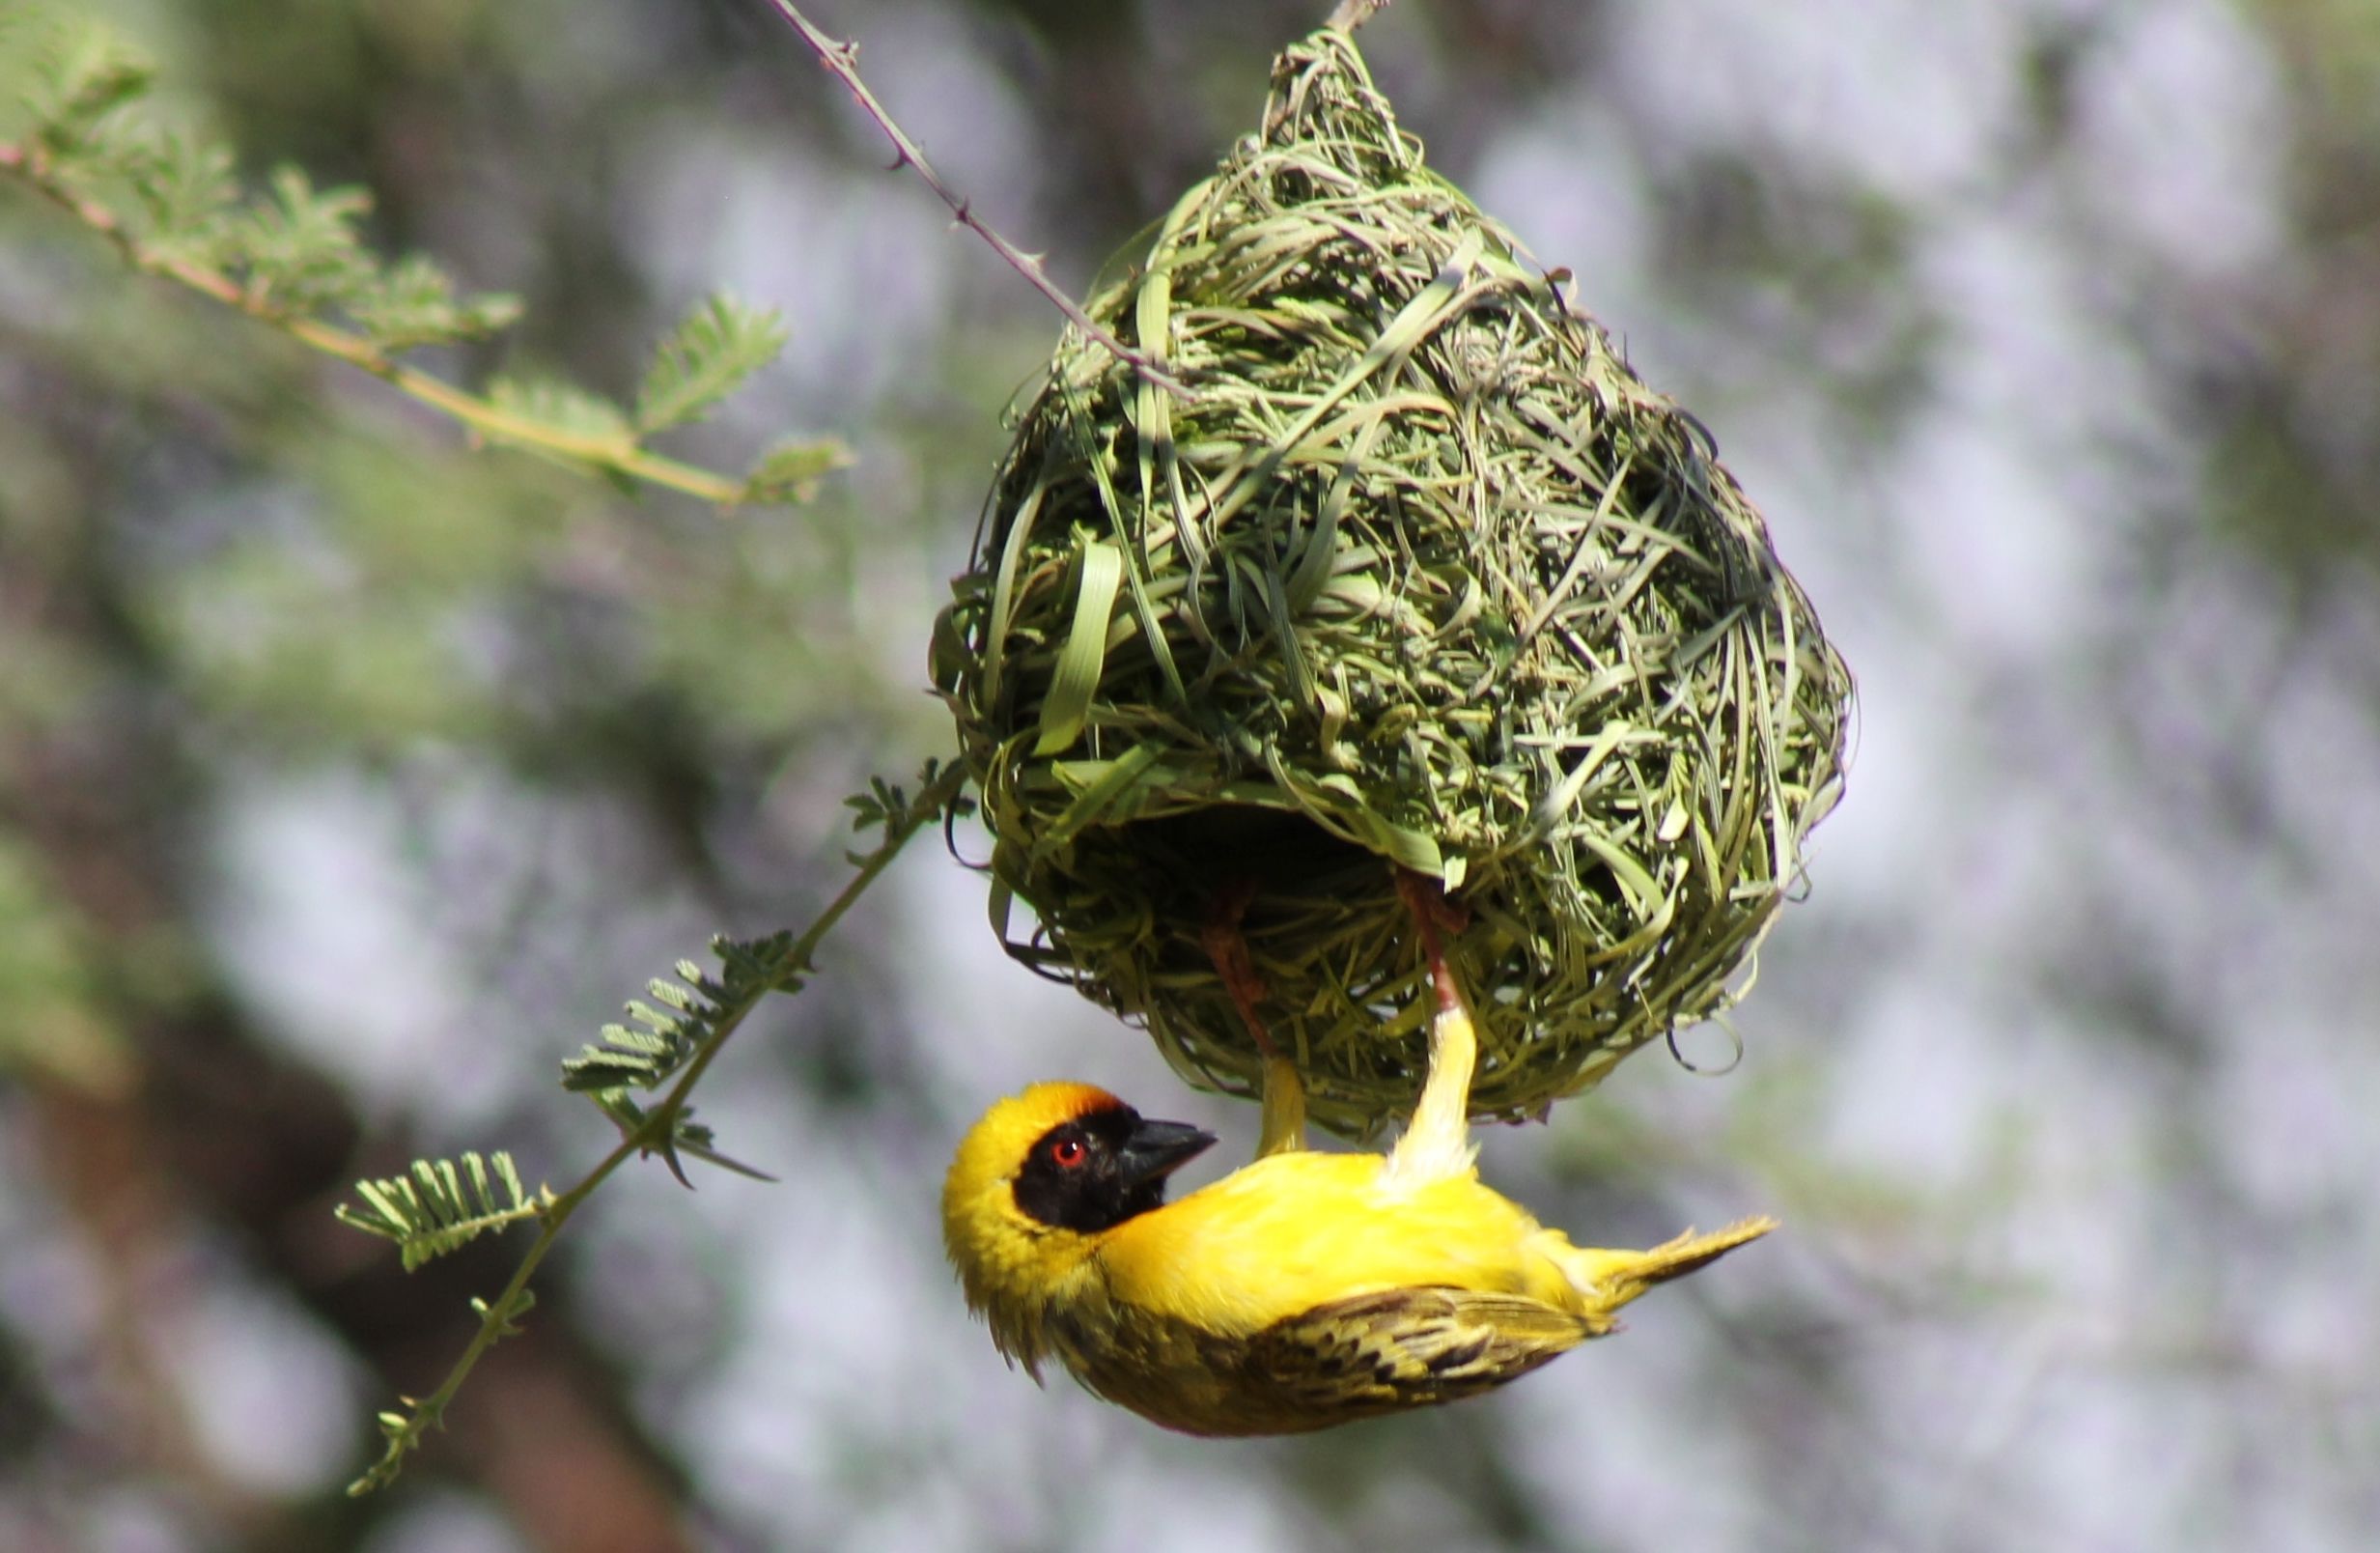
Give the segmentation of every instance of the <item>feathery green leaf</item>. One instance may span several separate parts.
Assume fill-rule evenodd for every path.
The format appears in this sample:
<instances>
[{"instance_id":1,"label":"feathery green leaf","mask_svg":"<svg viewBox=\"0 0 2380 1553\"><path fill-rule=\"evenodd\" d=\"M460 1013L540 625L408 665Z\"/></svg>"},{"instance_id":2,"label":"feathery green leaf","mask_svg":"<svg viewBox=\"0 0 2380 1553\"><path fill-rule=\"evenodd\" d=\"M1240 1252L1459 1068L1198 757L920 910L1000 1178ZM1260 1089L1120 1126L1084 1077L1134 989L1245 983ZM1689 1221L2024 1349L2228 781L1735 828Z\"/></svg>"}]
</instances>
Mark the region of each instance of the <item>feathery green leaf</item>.
<instances>
[{"instance_id":1,"label":"feathery green leaf","mask_svg":"<svg viewBox=\"0 0 2380 1553\"><path fill-rule=\"evenodd\" d=\"M620 408L608 400L552 378L505 376L490 383L487 394L492 404L507 414L574 437L615 442L625 448L634 445L633 430Z\"/></svg>"},{"instance_id":2,"label":"feathery green leaf","mask_svg":"<svg viewBox=\"0 0 2380 1553\"><path fill-rule=\"evenodd\" d=\"M435 262L417 255L404 258L362 294L346 299L345 310L379 350L392 353L423 346L485 337L512 324L521 311L518 299L499 294L459 296L452 279Z\"/></svg>"},{"instance_id":3,"label":"feathery green leaf","mask_svg":"<svg viewBox=\"0 0 2380 1553\"><path fill-rule=\"evenodd\" d=\"M372 207L367 191L347 186L318 191L302 169L283 166L271 176L272 200L256 203L235 225L238 258L245 271L247 292L255 298L291 311L306 311L357 295L378 278L378 260L364 245L356 225Z\"/></svg>"},{"instance_id":4,"label":"feathery green leaf","mask_svg":"<svg viewBox=\"0 0 2380 1553\"><path fill-rule=\"evenodd\" d=\"M809 500L819 479L853 463L850 447L835 438L790 439L774 445L759 459L747 474L739 494L740 502L756 505L782 505Z\"/></svg>"},{"instance_id":5,"label":"feathery green leaf","mask_svg":"<svg viewBox=\"0 0 2380 1553\"><path fill-rule=\"evenodd\" d=\"M334 1216L351 1228L395 1241L406 1271L462 1247L484 1232L540 1217L552 1200L550 1192L527 1192L509 1153L502 1151L485 1157L473 1150L453 1159L418 1159L406 1175L358 1181L355 1191L363 1205L339 1204Z\"/></svg>"},{"instance_id":6,"label":"feathery green leaf","mask_svg":"<svg viewBox=\"0 0 2380 1553\"><path fill-rule=\"evenodd\" d=\"M751 309L723 294L716 294L689 315L658 348L638 393L633 422L641 434L651 433L696 419L751 375L773 360L789 338L781 314L772 309Z\"/></svg>"}]
</instances>

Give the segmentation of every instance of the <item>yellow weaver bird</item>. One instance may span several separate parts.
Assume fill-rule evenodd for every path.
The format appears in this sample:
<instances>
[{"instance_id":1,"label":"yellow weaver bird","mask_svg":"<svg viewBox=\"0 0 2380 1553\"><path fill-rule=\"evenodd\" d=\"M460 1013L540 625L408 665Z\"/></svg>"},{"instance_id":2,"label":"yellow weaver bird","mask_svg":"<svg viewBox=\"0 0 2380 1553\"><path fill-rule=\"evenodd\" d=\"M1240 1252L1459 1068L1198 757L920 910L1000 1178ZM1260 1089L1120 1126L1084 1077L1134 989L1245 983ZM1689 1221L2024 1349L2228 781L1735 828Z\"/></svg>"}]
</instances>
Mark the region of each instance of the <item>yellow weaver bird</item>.
<instances>
[{"instance_id":1,"label":"yellow weaver bird","mask_svg":"<svg viewBox=\"0 0 2380 1553\"><path fill-rule=\"evenodd\" d=\"M1388 1155L1311 1152L1301 1145L1302 1093L1274 1093L1295 1076L1268 1071L1266 1137L1256 1162L1170 1204L1164 1201L1167 1175L1217 1141L1195 1126L1146 1119L1116 1096L1087 1084L1041 1083L994 1105L962 1142L944 1183L945 1242L970 1308L986 1317L997 1348L1039 1380L1041 1363L1053 1356L1092 1392L1169 1428L1214 1437L1290 1433L1462 1398L1501 1385L1616 1327L1613 1313L1654 1285L1695 1270L1776 1227L1755 1217L1710 1235L1686 1234L1646 1253L1578 1247L1478 1180L1466 1118L1476 1036L1424 917L1438 1000L1427 1079L1410 1125Z\"/></svg>"}]
</instances>

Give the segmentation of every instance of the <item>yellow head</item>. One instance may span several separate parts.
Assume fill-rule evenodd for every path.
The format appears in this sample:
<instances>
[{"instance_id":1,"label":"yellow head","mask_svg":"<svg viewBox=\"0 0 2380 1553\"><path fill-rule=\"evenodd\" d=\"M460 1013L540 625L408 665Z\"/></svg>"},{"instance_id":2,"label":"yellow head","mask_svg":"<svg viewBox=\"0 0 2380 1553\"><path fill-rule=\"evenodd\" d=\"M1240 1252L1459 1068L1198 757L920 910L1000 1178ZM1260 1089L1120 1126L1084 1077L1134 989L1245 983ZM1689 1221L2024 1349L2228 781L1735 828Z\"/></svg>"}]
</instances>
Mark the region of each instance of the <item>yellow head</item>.
<instances>
[{"instance_id":1,"label":"yellow head","mask_svg":"<svg viewBox=\"0 0 2380 1553\"><path fill-rule=\"evenodd\" d=\"M1213 1135L1184 1124L1147 1120L1110 1092L1082 1083L1042 1083L994 1104L962 1141L944 1182L943 1216L945 1245L971 1309L985 1315L997 1348L1038 1377L1037 1362L1049 1352L1048 1320L1086 1296L1092 1257L1106 1232L1126 1219L1161 1206L1167 1174L1214 1143Z\"/></svg>"}]
</instances>

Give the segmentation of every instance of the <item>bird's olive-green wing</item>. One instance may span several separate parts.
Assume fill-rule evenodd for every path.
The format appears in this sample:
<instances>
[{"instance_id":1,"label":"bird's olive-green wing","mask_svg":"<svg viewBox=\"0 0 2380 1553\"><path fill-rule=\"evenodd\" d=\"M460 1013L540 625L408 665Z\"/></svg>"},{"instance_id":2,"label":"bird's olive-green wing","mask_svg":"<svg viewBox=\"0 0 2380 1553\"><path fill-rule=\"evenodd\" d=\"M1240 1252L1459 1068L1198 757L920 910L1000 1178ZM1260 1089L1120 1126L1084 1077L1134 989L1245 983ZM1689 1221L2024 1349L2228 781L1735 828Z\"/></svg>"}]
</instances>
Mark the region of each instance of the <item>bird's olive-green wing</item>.
<instances>
[{"instance_id":1,"label":"bird's olive-green wing","mask_svg":"<svg viewBox=\"0 0 2380 1553\"><path fill-rule=\"evenodd\" d=\"M1333 1301L1275 1323L1248 1339L1244 1355L1247 1390L1270 1394L1285 1411L1350 1418L1457 1399L1494 1388L1536 1369L1597 1333L1588 1321L1526 1297L1442 1287L1393 1289Z\"/></svg>"}]
</instances>

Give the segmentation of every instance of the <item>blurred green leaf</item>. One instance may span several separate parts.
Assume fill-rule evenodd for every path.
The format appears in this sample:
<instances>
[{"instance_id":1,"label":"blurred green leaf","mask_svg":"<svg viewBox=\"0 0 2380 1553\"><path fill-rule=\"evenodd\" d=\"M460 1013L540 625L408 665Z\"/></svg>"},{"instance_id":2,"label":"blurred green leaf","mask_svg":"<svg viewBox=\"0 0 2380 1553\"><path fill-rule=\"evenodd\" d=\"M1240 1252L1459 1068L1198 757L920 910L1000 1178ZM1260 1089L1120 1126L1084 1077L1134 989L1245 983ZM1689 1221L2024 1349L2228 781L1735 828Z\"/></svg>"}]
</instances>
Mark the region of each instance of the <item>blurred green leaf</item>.
<instances>
[{"instance_id":1,"label":"blurred green leaf","mask_svg":"<svg viewBox=\"0 0 2380 1553\"><path fill-rule=\"evenodd\" d=\"M698 418L781 352L789 332L777 310L749 308L722 293L710 297L660 345L638 391L634 419L638 431L647 435Z\"/></svg>"}]
</instances>

